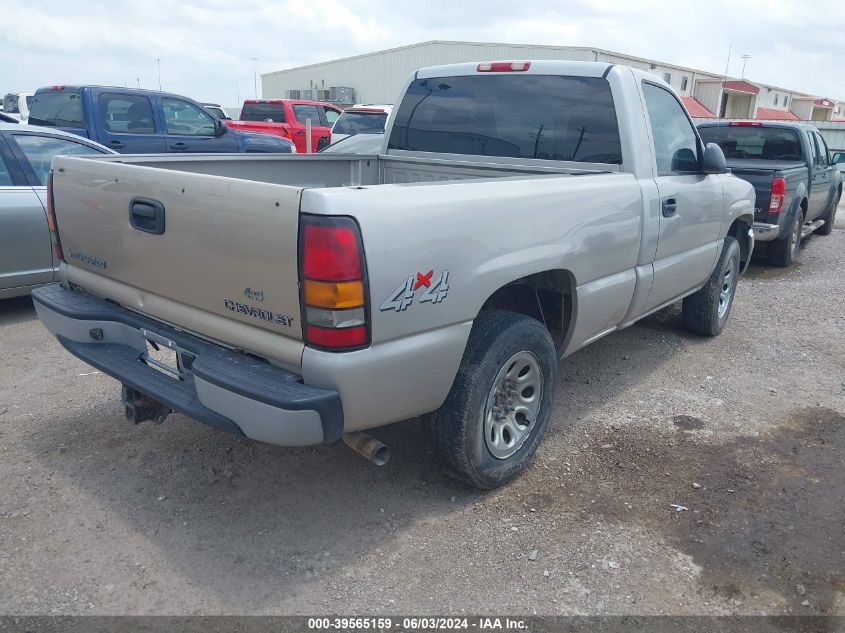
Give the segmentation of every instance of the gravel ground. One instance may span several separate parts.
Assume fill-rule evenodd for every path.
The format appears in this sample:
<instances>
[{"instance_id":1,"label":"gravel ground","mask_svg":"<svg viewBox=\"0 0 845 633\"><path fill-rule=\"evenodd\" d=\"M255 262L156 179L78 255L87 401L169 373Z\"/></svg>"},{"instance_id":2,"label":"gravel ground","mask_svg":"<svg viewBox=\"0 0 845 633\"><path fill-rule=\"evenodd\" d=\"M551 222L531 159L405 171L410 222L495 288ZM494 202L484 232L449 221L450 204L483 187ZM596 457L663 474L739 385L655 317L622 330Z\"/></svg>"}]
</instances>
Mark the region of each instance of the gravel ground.
<instances>
[{"instance_id":1,"label":"gravel ground","mask_svg":"<svg viewBox=\"0 0 845 633\"><path fill-rule=\"evenodd\" d=\"M377 469L340 445L294 450L262 445L223 434L176 415L162 425L131 426L123 418L118 384L67 354L37 321L29 298L0 302L0 614L460 613L589 614L845 614L845 335L845 208L833 236L808 238L799 264L785 270L755 264L740 284L730 323L723 335L710 341L684 333L676 306L598 342L563 361L550 430L531 469L511 485L488 494L470 490L444 479L427 455L418 421L408 421L374 432L394 450L392 463Z\"/></svg>"}]
</instances>

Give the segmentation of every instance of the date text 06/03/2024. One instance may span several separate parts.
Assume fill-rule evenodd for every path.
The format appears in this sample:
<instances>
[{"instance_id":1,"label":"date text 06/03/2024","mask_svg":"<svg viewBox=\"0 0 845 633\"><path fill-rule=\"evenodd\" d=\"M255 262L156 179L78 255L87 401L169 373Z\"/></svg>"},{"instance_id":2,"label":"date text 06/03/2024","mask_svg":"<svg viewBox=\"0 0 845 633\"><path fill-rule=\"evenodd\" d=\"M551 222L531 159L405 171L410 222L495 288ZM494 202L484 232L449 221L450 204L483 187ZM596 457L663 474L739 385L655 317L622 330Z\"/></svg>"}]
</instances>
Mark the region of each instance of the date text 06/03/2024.
<instances>
[{"instance_id":1,"label":"date text 06/03/2024","mask_svg":"<svg viewBox=\"0 0 845 633\"><path fill-rule=\"evenodd\" d=\"M464 617L406 617L398 618L372 617L337 617L331 618L308 618L308 629L313 630L329 630L352 631L361 630L388 631L392 630L401 631L462 630L474 629L479 630L527 630L527 624L524 620L507 618L491 617L468 618Z\"/></svg>"}]
</instances>

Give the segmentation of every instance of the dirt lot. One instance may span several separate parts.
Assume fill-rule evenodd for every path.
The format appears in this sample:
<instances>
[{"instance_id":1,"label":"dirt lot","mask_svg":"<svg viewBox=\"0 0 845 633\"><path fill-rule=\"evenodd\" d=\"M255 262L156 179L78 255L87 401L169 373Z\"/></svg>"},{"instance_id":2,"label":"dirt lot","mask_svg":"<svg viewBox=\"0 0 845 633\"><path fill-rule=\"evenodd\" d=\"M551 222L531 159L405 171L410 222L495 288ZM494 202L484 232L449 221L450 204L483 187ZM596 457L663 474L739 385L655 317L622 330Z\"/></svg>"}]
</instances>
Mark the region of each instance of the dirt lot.
<instances>
[{"instance_id":1,"label":"dirt lot","mask_svg":"<svg viewBox=\"0 0 845 633\"><path fill-rule=\"evenodd\" d=\"M163 425L132 426L123 419L118 384L68 355L39 325L29 300L0 301L0 613L35 614L401 613L674 614L845 614L845 208L832 236L807 239L800 264L785 270L756 264L741 282L730 323L720 338L707 340L684 333L675 307L584 349L563 362L550 432L531 471L506 488L485 494L453 484L439 473L426 453L417 420L375 432L393 449L393 461L379 470L340 445L292 450L243 441L174 415Z\"/></svg>"}]
</instances>

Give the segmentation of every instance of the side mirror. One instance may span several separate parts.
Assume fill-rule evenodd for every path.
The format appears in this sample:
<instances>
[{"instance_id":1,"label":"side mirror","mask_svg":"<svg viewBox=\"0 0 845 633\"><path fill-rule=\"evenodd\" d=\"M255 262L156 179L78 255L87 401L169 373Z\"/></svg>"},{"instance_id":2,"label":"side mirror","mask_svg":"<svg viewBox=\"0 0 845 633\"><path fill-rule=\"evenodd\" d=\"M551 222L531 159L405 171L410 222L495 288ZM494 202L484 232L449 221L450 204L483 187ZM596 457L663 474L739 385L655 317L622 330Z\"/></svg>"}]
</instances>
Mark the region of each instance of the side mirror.
<instances>
[{"instance_id":1,"label":"side mirror","mask_svg":"<svg viewBox=\"0 0 845 633\"><path fill-rule=\"evenodd\" d=\"M707 143L704 152L702 163L702 171L706 174L721 174L728 173L725 156L720 146L715 143Z\"/></svg>"},{"instance_id":2,"label":"side mirror","mask_svg":"<svg viewBox=\"0 0 845 633\"><path fill-rule=\"evenodd\" d=\"M215 118L215 137L219 137L225 135L228 131L229 128L223 120Z\"/></svg>"},{"instance_id":3,"label":"side mirror","mask_svg":"<svg viewBox=\"0 0 845 633\"><path fill-rule=\"evenodd\" d=\"M845 152L832 152L831 164L841 164L845 163Z\"/></svg>"}]
</instances>

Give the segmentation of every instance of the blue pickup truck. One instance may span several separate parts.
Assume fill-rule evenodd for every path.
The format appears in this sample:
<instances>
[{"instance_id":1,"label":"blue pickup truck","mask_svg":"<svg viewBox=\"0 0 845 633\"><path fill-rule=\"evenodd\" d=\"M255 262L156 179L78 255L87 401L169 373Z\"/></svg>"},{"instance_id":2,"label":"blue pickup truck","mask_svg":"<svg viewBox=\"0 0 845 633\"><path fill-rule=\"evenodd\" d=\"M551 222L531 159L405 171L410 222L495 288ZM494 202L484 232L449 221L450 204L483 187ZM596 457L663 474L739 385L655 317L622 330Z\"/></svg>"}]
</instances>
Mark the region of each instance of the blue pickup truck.
<instances>
[{"instance_id":1,"label":"blue pickup truck","mask_svg":"<svg viewBox=\"0 0 845 633\"><path fill-rule=\"evenodd\" d=\"M168 93L136 89L94 86L53 86L37 90L32 100L29 124L53 127L88 138L118 152L135 154L176 152L205 153L269 152L282 153L295 152L292 141L276 136L229 129L224 122L211 114L200 104L188 98Z\"/></svg>"}]
</instances>

